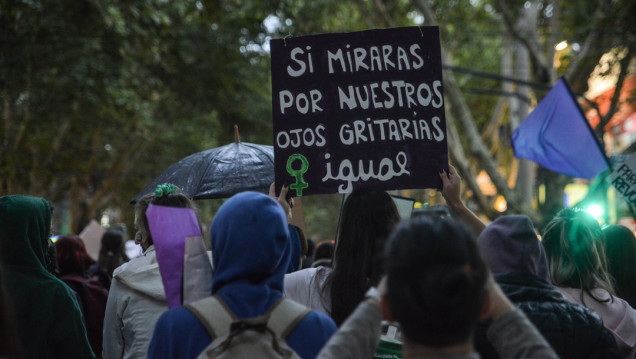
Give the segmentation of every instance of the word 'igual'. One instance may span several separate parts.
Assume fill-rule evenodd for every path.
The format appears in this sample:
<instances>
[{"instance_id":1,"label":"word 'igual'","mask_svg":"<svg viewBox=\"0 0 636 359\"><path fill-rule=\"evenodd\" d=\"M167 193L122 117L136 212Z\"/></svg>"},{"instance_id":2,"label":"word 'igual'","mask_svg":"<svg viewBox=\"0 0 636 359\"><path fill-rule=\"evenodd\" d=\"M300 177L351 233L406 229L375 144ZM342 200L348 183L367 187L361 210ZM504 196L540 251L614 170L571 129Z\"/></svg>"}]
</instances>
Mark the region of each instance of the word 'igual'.
<instances>
[{"instance_id":1,"label":"word 'igual'","mask_svg":"<svg viewBox=\"0 0 636 359\"><path fill-rule=\"evenodd\" d=\"M396 155L395 166L392 158L382 158L376 167L372 159L368 160L366 164L364 159L359 160L356 169L351 160L347 159L342 160L338 168L337 176L333 174L330 160L331 156L329 153L325 154L326 166L326 174L322 179L322 183L331 180L346 182L338 186L339 193L350 193L352 190L352 183L360 181L366 181L372 178L382 181L387 181L394 177L397 177L405 174L410 176L410 171L406 168L408 162L407 155L401 151Z\"/></svg>"}]
</instances>

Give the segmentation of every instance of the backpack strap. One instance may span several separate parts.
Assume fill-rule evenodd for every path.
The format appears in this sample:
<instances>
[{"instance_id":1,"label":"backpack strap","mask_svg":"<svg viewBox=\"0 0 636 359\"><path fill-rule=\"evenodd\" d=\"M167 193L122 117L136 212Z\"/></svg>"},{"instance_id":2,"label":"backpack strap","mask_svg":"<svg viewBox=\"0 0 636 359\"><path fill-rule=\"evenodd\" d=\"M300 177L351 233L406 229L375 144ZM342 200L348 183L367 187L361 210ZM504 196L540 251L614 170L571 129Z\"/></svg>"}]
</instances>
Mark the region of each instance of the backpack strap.
<instances>
[{"instance_id":1,"label":"backpack strap","mask_svg":"<svg viewBox=\"0 0 636 359\"><path fill-rule=\"evenodd\" d=\"M281 297L272 307L269 314L268 327L278 336L285 339L293 330L312 310L301 304L287 298Z\"/></svg>"},{"instance_id":2,"label":"backpack strap","mask_svg":"<svg viewBox=\"0 0 636 359\"><path fill-rule=\"evenodd\" d=\"M230 333L231 324L237 320L236 316L222 299L215 295L190 303L184 305L185 308L192 312L206 329L213 340L214 339ZM262 317L269 317L267 324L270 329L278 336L285 339L293 330L312 310L292 300L281 297Z\"/></svg>"},{"instance_id":3,"label":"backpack strap","mask_svg":"<svg viewBox=\"0 0 636 359\"><path fill-rule=\"evenodd\" d=\"M212 339L225 335L229 333L231 324L237 319L232 311L228 308L226 303L221 300L218 296L214 295L214 296L204 298L194 302L184 304L185 308L192 312L205 328Z\"/></svg>"}]
</instances>

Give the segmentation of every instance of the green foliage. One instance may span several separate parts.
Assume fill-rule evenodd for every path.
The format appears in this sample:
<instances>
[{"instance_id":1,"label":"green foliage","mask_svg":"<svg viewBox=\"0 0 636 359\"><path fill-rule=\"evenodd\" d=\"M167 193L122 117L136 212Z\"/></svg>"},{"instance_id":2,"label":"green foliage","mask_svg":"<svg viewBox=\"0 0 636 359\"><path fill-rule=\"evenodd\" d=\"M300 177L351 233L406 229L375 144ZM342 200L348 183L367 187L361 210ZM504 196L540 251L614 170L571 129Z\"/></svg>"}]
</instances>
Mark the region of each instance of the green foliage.
<instances>
[{"instance_id":1,"label":"green foliage","mask_svg":"<svg viewBox=\"0 0 636 359\"><path fill-rule=\"evenodd\" d=\"M0 97L2 109L2 125L0 129L0 172L8 174L0 179L0 193L29 193L57 201L67 198L74 202L83 202L86 213L75 213L78 218L92 219L108 206L126 206L132 196L168 165L189 154L230 142L233 138L233 124L239 124L243 140L271 143L268 53L253 50L266 42L261 20L274 9L276 3L231 1L201 2L185 0L169 1L114 1L60 2L48 0L29 1L1 1L0 20ZM80 230L83 223L74 223Z\"/></svg>"},{"instance_id":2,"label":"green foliage","mask_svg":"<svg viewBox=\"0 0 636 359\"><path fill-rule=\"evenodd\" d=\"M97 218L105 207L129 208L128 201L167 166L189 154L225 144L233 140L233 124L239 126L242 141L272 144L270 60L266 45L269 38L425 24L417 1L255 0L94 0L90 1L0 0L0 194L29 193L57 201L66 200L77 204L75 230L82 227L81 219ZM500 72L505 25L494 0L431 0L431 4L440 27L442 44L452 58L452 65L495 74ZM549 29L552 1L532 1L542 7L537 31L544 51L562 38L581 45L590 31L601 29L602 45L592 51L587 66L593 68L601 54L620 45L635 49L635 1L594 2L562 1L558 34ZM479 128L486 127L499 98L491 93L501 89L501 82L472 74L454 73ZM321 233L325 240L333 238L340 195L322 199L306 198L309 232L330 228ZM504 1L516 19L526 0ZM575 52L562 54L560 74L575 61ZM600 2L605 15L591 22ZM277 20L277 27L266 28L264 20ZM205 205L206 218L218 205ZM586 78L576 78L579 88L586 86Z\"/></svg>"}]
</instances>

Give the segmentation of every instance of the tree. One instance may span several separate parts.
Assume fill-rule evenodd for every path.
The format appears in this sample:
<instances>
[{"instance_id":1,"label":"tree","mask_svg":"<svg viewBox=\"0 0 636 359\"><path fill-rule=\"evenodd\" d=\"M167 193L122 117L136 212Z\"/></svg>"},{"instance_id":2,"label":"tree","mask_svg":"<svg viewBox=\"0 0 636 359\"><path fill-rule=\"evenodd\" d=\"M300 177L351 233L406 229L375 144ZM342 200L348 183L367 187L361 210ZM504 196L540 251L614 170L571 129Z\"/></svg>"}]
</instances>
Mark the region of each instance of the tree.
<instances>
[{"instance_id":1,"label":"tree","mask_svg":"<svg viewBox=\"0 0 636 359\"><path fill-rule=\"evenodd\" d=\"M536 184L531 180L520 186L521 182L533 176L535 164L521 164L514 158L509 144L512 131L527 114L529 104L536 104L554 84L558 76L565 75L576 93L581 94L587 89L587 79L603 54L619 49L623 52L621 70L634 57L630 49L636 49L634 23L628 17L636 11L633 2L623 1L576 2L572 1L473 1L469 2L413 0L409 1L394 1L372 0L346 4L329 0L318 5L297 1L277 14L284 19L289 18L281 32L299 35L325 31L325 24L337 23L333 31L354 31L369 28L421 25L439 25L441 32L444 70L444 83L450 156L466 183L468 198L491 220L500 214L493 210L493 198L483 194L475 179L478 172L485 171L500 195L506 199L509 213L526 213L540 226L562 206L563 189L569 178L540 168ZM562 52L558 67L554 67L554 45L564 39L580 45L580 51ZM536 198L537 185L546 185L546 201L534 207L529 195ZM616 110L615 105L603 118L607 122ZM605 127L601 125L596 128L600 137ZM515 57L505 51L514 48ZM622 79L619 75L617 89L621 87ZM307 8L312 9L306 15L302 10Z\"/></svg>"},{"instance_id":2,"label":"tree","mask_svg":"<svg viewBox=\"0 0 636 359\"><path fill-rule=\"evenodd\" d=\"M561 74L565 76L576 94L585 93L588 77L604 54L613 51L621 55L613 59L622 71L615 86L620 89L635 48L636 30L632 17L636 4L627 0L587 2L572 1L473 0L469 2L436 0L276 1L148 1L96 0L66 3L49 0L0 0L0 119L0 194L25 193L42 196L70 211L71 232L79 232L89 219L98 219L106 207L127 208L129 200L168 165L189 154L232 141L232 125L237 124L245 141L272 143L268 38L400 26L439 24L446 67L444 71L450 156L465 180L467 201L491 219L500 214L492 208L495 198L482 193L475 177L484 170L507 202L509 211L528 214L539 224L561 205L563 185L571 179L539 168L537 183L549 187L545 203L535 207L519 192L519 179L526 179L508 145L512 130L523 117L523 106L537 103ZM559 52L559 67L553 67L553 45L564 38L581 49ZM335 222L332 212L338 208L338 198L319 204L330 209L315 217L315 223ZM599 137L620 104L616 96L609 111L600 115ZM511 71L512 67L521 68L521 48L528 54L527 78ZM427 191L422 191L419 198L434 201ZM310 212L312 198L303 201Z\"/></svg>"},{"instance_id":3,"label":"tree","mask_svg":"<svg viewBox=\"0 0 636 359\"><path fill-rule=\"evenodd\" d=\"M166 2L136 1L89 1L77 3L62 3L48 0L22 1L2 1L1 3L0 24L3 34L0 43L0 93L2 100L2 125L0 131L0 194L25 193L42 196L70 210L71 232L77 232L109 206L124 208L136 192L171 163L188 154L230 142L233 124L238 124L244 137L271 144L271 134L267 54L259 48L265 40L262 19L274 9L276 3L220 1L206 3L181 0Z\"/></svg>"}]
</instances>

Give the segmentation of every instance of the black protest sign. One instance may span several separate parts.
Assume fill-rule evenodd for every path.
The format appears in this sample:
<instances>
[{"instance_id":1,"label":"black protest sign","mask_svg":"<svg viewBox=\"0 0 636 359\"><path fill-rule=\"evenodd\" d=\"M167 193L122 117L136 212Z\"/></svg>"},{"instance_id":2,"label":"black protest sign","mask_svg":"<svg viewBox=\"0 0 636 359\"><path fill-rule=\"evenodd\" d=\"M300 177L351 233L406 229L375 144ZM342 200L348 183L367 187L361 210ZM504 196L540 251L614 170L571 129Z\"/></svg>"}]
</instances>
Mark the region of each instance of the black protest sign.
<instances>
[{"instance_id":1,"label":"black protest sign","mask_svg":"<svg viewBox=\"0 0 636 359\"><path fill-rule=\"evenodd\" d=\"M446 128L442 90L442 68L438 27L407 27L389 29L315 35L271 40L271 59L275 174L276 184L289 184L291 195L298 196L332 193L347 193L358 187L371 187L385 190L427 188L442 188L438 171L448 167Z\"/></svg>"}]
</instances>

